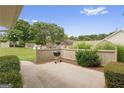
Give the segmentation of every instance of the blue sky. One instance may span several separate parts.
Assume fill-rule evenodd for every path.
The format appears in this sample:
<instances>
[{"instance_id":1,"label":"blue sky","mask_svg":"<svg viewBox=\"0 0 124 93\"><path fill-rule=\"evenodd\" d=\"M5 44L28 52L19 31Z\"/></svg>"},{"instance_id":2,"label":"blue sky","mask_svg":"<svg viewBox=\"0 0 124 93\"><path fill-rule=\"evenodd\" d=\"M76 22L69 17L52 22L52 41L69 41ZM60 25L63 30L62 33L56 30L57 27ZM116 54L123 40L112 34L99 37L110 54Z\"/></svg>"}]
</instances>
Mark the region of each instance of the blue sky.
<instances>
[{"instance_id":1,"label":"blue sky","mask_svg":"<svg viewBox=\"0 0 124 93\"><path fill-rule=\"evenodd\" d=\"M107 33L112 32L117 28L124 28L124 18L123 14L124 10L124 6L89 6L83 5L65 6L47 6L43 5L39 6L32 6L28 5L30 6L24 6L19 18L24 19L30 22L31 23L38 21L48 22L51 23L55 23L61 26L65 29L65 33L69 35L69 36L73 35L74 36L90 34L94 34Z\"/></svg>"}]
</instances>

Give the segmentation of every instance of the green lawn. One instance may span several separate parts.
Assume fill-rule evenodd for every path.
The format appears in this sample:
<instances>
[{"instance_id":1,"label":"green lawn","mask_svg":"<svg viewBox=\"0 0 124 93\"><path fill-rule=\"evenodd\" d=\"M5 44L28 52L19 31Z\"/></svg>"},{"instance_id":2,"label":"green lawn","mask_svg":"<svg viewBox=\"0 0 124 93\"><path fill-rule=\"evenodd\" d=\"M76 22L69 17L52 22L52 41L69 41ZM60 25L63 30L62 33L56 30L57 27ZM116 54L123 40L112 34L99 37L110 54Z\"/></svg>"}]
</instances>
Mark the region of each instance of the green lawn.
<instances>
[{"instance_id":1,"label":"green lawn","mask_svg":"<svg viewBox=\"0 0 124 93\"><path fill-rule=\"evenodd\" d=\"M0 56L9 55L15 55L19 57L21 59L19 60L31 61L35 61L35 50L31 49L23 48L0 48Z\"/></svg>"},{"instance_id":2,"label":"green lawn","mask_svg":"<svg viewBox=\"0 0 124 93\"><path fill-rule=\"evenodd\" d=\"M101 41L99 40L96 40L92 41L74 41L72 46L69 47L71 48L81 43L85 43L88 44L93 45Z\"/></svg>"}]
</instances>

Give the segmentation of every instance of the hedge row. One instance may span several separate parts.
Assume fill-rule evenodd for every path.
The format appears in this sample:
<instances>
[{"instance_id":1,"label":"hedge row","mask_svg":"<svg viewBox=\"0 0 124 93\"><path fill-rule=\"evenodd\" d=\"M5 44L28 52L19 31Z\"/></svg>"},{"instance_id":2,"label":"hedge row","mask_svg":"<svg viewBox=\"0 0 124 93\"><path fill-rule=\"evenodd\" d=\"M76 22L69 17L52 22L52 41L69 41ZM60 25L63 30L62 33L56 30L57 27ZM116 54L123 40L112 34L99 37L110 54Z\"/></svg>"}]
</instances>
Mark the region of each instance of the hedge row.
<instances>
[{"instance_id":1,"label":"hedge row","mask_svg":"<svg viewBox=\"0 0 124 93\"><path fill-rule=\"evenodd\" d=\"M0 57L0 85L6 84L10 85L14 88L19 88L23 86L20 72L20 61L18 57L16 56L4 56Z\"/></svg>"},{"instance_id":2,"label":"hedge row","mask_svg":"<svg viewBox=\"0 0 124 93\"><path fill-rule=\"evenodd\" d=\"M18 62L20 62L18 57L16 56L3 56L1 57L0 58L0 72L12 71L13 70L20 71L20 63Z\"/></svg>"},{"instance_id":3,"label":"hedge row","mask_svg":"<svg viewBox=\"0 0 124 93\"><path fill-rule=\"evenodd\" d=\"M117 58L118 62L124 62L124 46L120 45L117 45Z\"/></svg>"},{"instance_id":4,"label":"hedge row","mask_svg":"<svg viewBox=\"0 0 124 93\"><path fill-rule=\"evenodd\" d=\"M107 87L112 88L124 88L124 64L122 63L116 63L112 62L112 63L107 64L104 69L105 80Z\"/></svg>"}]
</instances>

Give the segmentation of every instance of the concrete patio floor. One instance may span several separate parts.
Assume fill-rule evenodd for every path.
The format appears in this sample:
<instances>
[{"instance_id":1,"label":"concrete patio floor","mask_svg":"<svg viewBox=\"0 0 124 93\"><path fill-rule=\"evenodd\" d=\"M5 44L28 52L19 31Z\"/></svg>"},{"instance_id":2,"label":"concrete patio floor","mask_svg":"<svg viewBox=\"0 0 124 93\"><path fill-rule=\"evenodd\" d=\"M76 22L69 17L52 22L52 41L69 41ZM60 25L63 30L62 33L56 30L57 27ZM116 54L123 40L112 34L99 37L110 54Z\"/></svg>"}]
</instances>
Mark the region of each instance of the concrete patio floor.
<instances>
[{"instance_id":1,"label":"concrete patio floor","mask_svg":"<svg viewBox=\"0 0 124 93\"><path fill-rule=\"evenodd\" d=\"M81 67L66 63L63 62L56 64L53 62L48 63L44 64L37 64L39 65L34 64L31 62L26 61L22 61L21 64L21 73L23 77L23 83L25 88L98 88L102 87L101 88L105 86L104 74L101 72Z\"/></svg>"}]
</instances>

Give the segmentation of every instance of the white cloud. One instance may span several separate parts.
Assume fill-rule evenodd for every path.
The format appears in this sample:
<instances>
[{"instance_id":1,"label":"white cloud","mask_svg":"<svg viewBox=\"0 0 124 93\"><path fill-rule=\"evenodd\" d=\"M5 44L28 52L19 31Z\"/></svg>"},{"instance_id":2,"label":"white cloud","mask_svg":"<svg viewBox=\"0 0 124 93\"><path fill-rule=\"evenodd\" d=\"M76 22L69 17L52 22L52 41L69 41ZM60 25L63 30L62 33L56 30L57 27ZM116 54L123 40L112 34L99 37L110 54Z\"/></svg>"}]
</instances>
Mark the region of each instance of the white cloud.
<instances>
[{"instance_id":1,"label":"white cloud","mask_svg":"<svg viewBox=\"0 0 124 93\"><path fill-rule=\"evenodd\" d=\"M28 19L24 19L24 20L29 22L29 20Z\"/></svg>"},{"instance_id":2,"label":"white cloud","mask_svg":"<svg viewBox=\"0 0 124 93\"><path fill-rule=\"evenodd\" d=\"M110 13L108 11L102 11L101 14L103 14Z\"/></svg>"},{"instance_id":3,"label":"white cloud","mask_svg":"<svg viewBox=\"0 0 124 93\"><path fill-rule=\"evenodd\" d=\"M34 20L33 18L32 23L37 22L38 22L38 20Z\"/></svg>"},{"instance_id":4,"label":"white cloud","mask_svg":"<svg viewBox=\"0 0 124 93\"><path fill-rule=\"evenodd\" d=\"M94 15L104 14L108 13L108 12L105 7L99 7L95 8L85 8L79 12L82 14L89 15L87 16Z\"/></svg>"}]
</instances>

